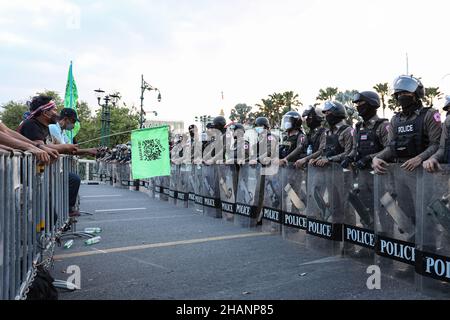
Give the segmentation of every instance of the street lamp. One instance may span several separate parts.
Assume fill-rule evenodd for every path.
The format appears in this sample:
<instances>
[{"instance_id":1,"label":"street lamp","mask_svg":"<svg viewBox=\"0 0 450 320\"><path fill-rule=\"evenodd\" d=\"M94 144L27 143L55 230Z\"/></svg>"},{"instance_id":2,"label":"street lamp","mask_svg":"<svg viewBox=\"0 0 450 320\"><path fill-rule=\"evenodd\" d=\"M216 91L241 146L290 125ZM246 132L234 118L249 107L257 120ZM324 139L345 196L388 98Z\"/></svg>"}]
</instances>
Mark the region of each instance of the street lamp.
<instances>
[{"instance_id":1,"label":"street lamp","mask_svg":"<svg viewBox=\"0 0 450 320\"><path fill-rule=\"evenodd\" d=\"M157 99L159 103L161 100L161 94L158 88L153 87L146 82L143 77L143 74L141 77L141 98L140 96L141 101L140 120L140 128L143 128L144 122L144 115L145 113L143 107L144 94L145 90L151 91L153 90L158 91L158 94ZM157 112L155 111L149 111L152 112L157 116Z\"/></svg>"},{"instance_id":2,"label":"street lamp","mask_svg":"<svg viewBox=\"0 0 450 320\"><path fill-rule=\"evenodd\" d=\"M109 102L111 99L109 95L104 95L105 91L100 89L94 90L96 93L98 104L102 108L101 117L101 145L103 146L107 146L109 145L110 123L111 122L110 117L110 109ZM105 104L101 104L101 100L103 97L104 103ZM116 103L115 99L114 101L114 105Z\"/></svg>"},{"instance_id":3,"label":"street lamp","mask_svg":"<svg viewBox=\"0 0 450 320\"><path fill-rule=\"evenodd\" d=\"M201 116L195 116L195 118L194 118L196 122L200 122L202 126L202 132L205 132L206 126L207 123L212 121L213 120L212 116L208 115L203 115Z\"/></svg>"}]
</instances>

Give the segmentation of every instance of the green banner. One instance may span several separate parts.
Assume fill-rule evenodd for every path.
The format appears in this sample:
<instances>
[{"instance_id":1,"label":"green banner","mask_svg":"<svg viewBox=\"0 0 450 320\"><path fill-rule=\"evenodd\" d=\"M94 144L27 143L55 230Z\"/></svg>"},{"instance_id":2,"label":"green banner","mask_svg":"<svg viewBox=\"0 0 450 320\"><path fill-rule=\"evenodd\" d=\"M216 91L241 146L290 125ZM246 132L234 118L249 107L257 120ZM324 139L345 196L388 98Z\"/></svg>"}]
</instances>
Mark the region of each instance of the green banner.
<instances>
[{"instance_id":1,"label":"green banner","mask_svg":"<svg viewBox=\"0 0 450 320\"><path fill-rule=\"evenodd\" d=\"M64 102L64 107L73 109L77 112L78 94L77 87L73 76L72 65L72 61L71 61L69 69L68 77L66 85L65 97ZM77 121L73 130L67 130L66 133L70 140L70 143L73 143L73 138L76 136L80 129L80 123Z\"/></svg>"},{"instance_id":2,"label":"green banner","mask_svg":"<svg viewBox=\"0 0 450 320\"><path fill-rule=\"evenodd\" d=\"M132 151L132 175L133 179L143 179L158 176L166 176L170 175L170 161L169 138L168 126L141 129L133 131L131 135Z\"/></svg>"}]
</instances>

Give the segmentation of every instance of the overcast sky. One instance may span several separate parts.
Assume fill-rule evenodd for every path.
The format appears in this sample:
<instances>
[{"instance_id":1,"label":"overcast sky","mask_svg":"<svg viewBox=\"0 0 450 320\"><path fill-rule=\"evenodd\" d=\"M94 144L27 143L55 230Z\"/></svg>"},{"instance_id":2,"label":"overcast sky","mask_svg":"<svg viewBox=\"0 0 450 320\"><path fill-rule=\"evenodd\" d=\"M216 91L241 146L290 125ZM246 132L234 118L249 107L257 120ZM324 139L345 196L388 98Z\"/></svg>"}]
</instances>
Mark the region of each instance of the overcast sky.
<instances>
[{"instance_id":1,"label":"overcast sky","mask_svg":"<svg viewBox=\"0 0 450 320\"><path fill-rule=\"evenodd\" d=\"M227 117L231 108L238 103L253 105L273 92L292 90L298 93L304 105L313 104L320 88L331 86L345 89L367 90L379 82L392 82L396 76L406 73L406 52L408 52L410 73L421 77L425 86L440 86L443 93L450 94L450 72L448 15L450 11L450 1L384 0L371 1L287 0L232 0L88 1L48 0L22 1L0 0L0 104L13 100L25 100L36 92L49 88L64 94L69 64L72 59L80 98L96 106L94 89L101 88L107 92L120 91L126 104L139 106L141 73L147 82L161 90L162 101L158 104L155 92L145 92L145 110L156 110L160 120L183 120L189 125L195 115L209 114L215 117L224 106Z\"/></svg>"}]
</instances>

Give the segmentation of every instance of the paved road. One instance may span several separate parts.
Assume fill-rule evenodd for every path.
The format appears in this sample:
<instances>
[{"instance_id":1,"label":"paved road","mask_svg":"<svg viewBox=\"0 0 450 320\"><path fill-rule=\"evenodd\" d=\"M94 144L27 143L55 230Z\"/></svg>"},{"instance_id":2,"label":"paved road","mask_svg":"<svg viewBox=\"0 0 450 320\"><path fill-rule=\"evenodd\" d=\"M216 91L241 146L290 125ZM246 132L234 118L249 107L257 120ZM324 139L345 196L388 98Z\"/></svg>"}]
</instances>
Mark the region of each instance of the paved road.
<instances>
[{"instance_id":1,"label":"paved road","mask_svg":"<svg viewBox=\"0 0 450 320\"><path fill-rule=\"evenodd\" d=\"M75 240L74 246L69 249L58 248L55 253L56 257L55 268L52 273L57 279L67 279L66 268L71 265L79 265L81 272L81 290L74 292L61 292L60 299L260 299L426 299L430 298L416 291L413 286L382 276L381 290L368 290L366 286L366 266L352 259L325 256L320 253L308 250L302 245L281 239L282 237L236 226L229 222L200 215L189 209L178 208L171 204L150 198L145 194L104 185L83 185L80 192L83 210L91 211L95 215L79 217L78 230L88 227L102 227L101 242L93 246L84 246L82 240Z\"/></svg>"}]
</instances>

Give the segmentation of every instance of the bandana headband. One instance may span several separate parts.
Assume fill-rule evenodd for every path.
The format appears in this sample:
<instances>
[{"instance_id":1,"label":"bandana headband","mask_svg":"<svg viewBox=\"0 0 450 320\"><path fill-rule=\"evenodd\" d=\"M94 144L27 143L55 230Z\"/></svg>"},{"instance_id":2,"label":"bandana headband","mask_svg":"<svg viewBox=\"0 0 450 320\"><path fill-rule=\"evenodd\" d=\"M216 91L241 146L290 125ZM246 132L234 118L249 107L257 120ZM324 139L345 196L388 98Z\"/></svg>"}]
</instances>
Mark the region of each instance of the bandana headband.
<instances>
[{"instance_id":1,"label":"bandana headband","mask_svg":"<svg viewBox=\"0 0 450 320\"><path fill-rule=\"evenodd\" d=\"M37 108L37 109L30 113L30 115L26 118L29 119L34 118L38 113L50 110L54 108L56 108L56 104L52 101L50 101L50 102Z\"/></svg>"}]
</instances>

